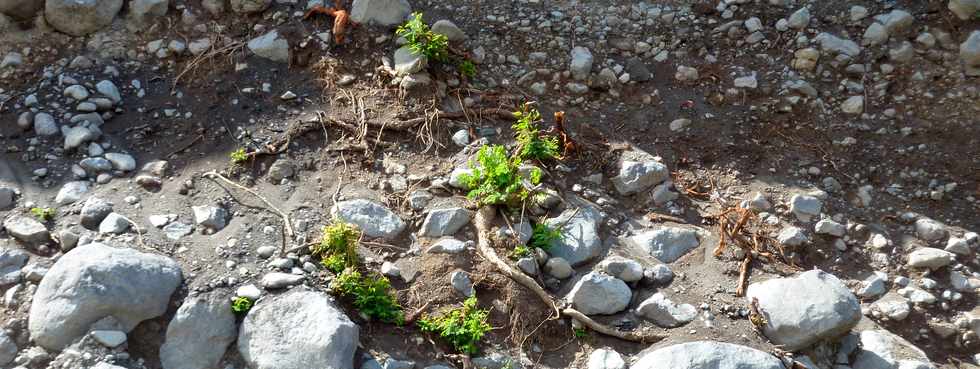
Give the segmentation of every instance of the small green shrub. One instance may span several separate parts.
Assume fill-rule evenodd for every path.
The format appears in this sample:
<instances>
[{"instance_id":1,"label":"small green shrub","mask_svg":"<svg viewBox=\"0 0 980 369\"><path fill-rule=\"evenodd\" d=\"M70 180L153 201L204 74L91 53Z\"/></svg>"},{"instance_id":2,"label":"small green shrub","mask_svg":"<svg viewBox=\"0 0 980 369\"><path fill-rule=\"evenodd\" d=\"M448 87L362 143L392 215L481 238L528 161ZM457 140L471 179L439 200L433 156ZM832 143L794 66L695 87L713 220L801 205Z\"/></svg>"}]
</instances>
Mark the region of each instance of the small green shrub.
<instances>
[{"instance_id":1,"label":"small green shrub","mask_svg":"<svg viewBox=\"0 0 980 369\"><path fill-rule=\"evenodd\" d=\"M589 333L586 329L582 328L575 328L574 330L574 334L575 338L580 339L585 339L589 337Z\"/></svg>"},{"instance_id":2,"label":"small green shrub","mask_svg":"<svg viewBox=\"0 0 980 369\"><path fill-rule=\"evenodd\" d=\"M230 153L229 156L232 164L241 164L247 161L248 156L244 148L238 148L238 149Z\"/></svg>"},{"instance_id":3,"label":"small green shrub","mask_svg":"<svg viewBox=\"0 0 980 369\"><path fill-rule=\"evenodd\" d=\"M478 352L477 344L484 335L493 328L487 322L489 310L482 310L477 308L478 299L474 296L465 300L462 307L453 309L440 316L434 317L424 317L416 323L423 332L435 333L454 347L457 351L468 354L474 354Z\"/></svg>"},{"instance_id":4,"label":"small green shrub","mask_svg":"<svg viewBox=\"0 0 980 369\"><path fill-rule=\"evenodd\" d=\"M461 75L468 78L472 78L475 77L477 72L475 64L471 61L467 60L464 60L458 63L458 69Z\"/></svg>"},{"instance_id":5,"label":"small green shrub","mask_svg":"<svg viewBox=\"0 0 980 369\"><path fill-rule=\"evenodd\" d=\"M56 214L55 209L51 208L46 208L34 207L30 209L30 213L37 218L42 221L49 221L53 219Z\"/></svg>"},{"instance_id":6,"label":"small green shrub","mask_svg":"<svg viewBox=\"0 0 980 369\"><path fill-rule=\"evenodd\" d=\"M519 147L518 157L525 160L529 159L546 160L558 157L560 144L557 137L542 135L538 126L541 120L540 112L529 104L525 103L519 111L513 113L517 121L512 127L516 133L516 137Z\"/></svg>"},{"instance_id":7,"label":"small green shrub","mask_svg":"<svg viewBox=\"0 0 980 369\"><path fill-rule=\"evenodd\" d=\"M432 32L430 28L422 19L422 13L415 11L409 21L396 30L397 35L406 39L409 47L414 53L426 56L428 59L440 62L445 62L449 60L448 45L448 38L444 35Z\"/></svg>"},{"instance_id":8,"label":"small green shrub","mask_svg":"<svg viewBox=\"0 0 980 369\"><path fill-rule=\"evenodd\" d=\"M320 243L312 245L310 249L312 256L321 256L321 264L328 269L338 274L348 267L356 266L357 262L356 245L362 234L355 225L338 220L334 220L330 225L324 227L323 233L323 237Z\"/></svg>"},{"instance_id":9,"label":"small green shrub","mask_svg":"<svg viewBox=\"0 0 980 369\"><path fill-rule=\"evenodd\" d=\"M253 301L247 297L239 296L234 299L231 306L232 310L235 314L242 315L246 314L253 306Z\"/></svg>"},{"instance_id":10,"label":"small green shrub","mask_svg":"<svg viewBox=\"0 0 980 369\"><path fill-rule=\"evenodd\" d=\"M368 316L387 323L392 323L400 325L404 323L404 311L390 290L392 289L389 280L382 275L370 276L363 276L353 268L348 268L331 282L331 287L341 295L353 299L354 306L361 312Z\"/></svg>"},{"instance_id":11,"label":"small green shrub","mask_svg":"<svg viewBox=\"0 0 980 369\"><path fill-rule=\"evenodd\" d=\"M482 146L477 155L478 164L470 162L470 167L474 169L472 174L463 175L461 179L463 183L472 189L468 194L469 198L475 200L481 205L493 205L502 204L515 205L527 197L527 191L523 188L518 170L519 162L515 163L508 157L505 147L498 145Z\"/></svg>"},{"instance_id":12,"label":"small green shrub","mask_svg":"<svg viewBox=\"0 0 980 369\"><path fill-rule=\"evenodd\" d=\"M549 251L553 242L562 239L562 234L560 229L554 228L544 223L538 223L533 226L531 237L529 241L529 246L536 248L540 248L546 251Z\"/></svg>"},{"instance_id":13,"label":"small green shrub","mask_svg":"<svg viewBox=\"0 0 980 369\"><path fill-rule=\"evenodd\" d=\"M528 247L524 245L519 244L511 251L510 256L511 258L516 260L530 255L531 251Z\"/></svg>"}]
</instances>

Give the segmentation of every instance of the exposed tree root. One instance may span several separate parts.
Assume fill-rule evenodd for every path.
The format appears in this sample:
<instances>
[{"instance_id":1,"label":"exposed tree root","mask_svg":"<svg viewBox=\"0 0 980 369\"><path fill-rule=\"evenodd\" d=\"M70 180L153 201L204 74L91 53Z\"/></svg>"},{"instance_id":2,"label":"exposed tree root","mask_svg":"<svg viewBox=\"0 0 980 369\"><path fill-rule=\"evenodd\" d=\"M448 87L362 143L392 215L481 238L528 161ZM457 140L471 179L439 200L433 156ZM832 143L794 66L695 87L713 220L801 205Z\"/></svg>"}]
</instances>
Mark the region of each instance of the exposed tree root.
<instances>
[{"instance_id":1,"label":"exposed tree root","mask_svg":"<svg viewBox=\"0 0 980 369\"><path fill-rule=\"evenodd\" d=\"M666 337L664 335L648 332L625 332L597 322L571 307L560 309L558 303L535 281L523 273L512 267L497 255L492 247L490 239L491 232L490 227L495 214L495 209L491 206L484 206L478 210L474 222L477 229L478 237L477 248L480 254L498 269L502 273L533 292L547 305L554 309L555 313L550 319L558 319L563 314L579 322L585 326L599 333L629 341L648 343L658 342Z\"/></svg>"},{"instance_id":2,"label":"exposed tree root","mask_svg":"<svg viewBox=\"0 0 980 369\"><path fill-rule=\"evenodd\" d=\"M294 232L288 214L279 209L268 200L254 191L238 184L223 176L215 171L210 171L202 175L203 177L212 179L216 178L234 187L244 191L263 201L268 207L278 213L281 217L284 223L285 234L290 240L294 237ZM285 254L285 241L283 244L282 250Z\"/></svg>"}]
</instances>

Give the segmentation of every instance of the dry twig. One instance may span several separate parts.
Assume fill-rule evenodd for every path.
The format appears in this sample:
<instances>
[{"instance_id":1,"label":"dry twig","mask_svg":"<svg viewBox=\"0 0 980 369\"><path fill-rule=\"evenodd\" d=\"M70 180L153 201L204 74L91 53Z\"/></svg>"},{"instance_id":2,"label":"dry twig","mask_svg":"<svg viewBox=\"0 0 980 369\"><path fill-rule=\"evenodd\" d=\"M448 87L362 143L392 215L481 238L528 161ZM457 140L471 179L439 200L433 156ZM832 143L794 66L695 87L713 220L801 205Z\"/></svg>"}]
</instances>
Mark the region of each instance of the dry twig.
<instances>
[{"instance_id":1,"label":"dry twig","mask_svg":"<svg viewBox=\"0 0 980 369\"><path fill-rule=\"evenodd\" d=\"M234 187L244 191L263 201L268 207L278 213L282 217L284 224L284 228L289 239L293 239L294 233L288 214L279 209L268 200L254 191L238 184L223 176L215 171L210 171L202 175L203 177L212 179L216 178ZM285 245L283 245L283 251L285 251Z\"/></svg>"}]
</instances>

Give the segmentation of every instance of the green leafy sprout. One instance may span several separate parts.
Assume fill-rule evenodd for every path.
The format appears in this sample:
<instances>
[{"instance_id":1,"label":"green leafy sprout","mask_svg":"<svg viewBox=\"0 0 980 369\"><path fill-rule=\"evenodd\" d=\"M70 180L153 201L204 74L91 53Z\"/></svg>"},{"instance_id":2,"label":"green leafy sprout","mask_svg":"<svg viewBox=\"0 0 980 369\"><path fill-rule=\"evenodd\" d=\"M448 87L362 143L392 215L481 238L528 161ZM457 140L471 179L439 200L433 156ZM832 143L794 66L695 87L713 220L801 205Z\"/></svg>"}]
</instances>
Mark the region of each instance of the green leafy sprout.
<instances>
[{"instance_id":1,"label":"green leafy sprout","mask_svg":"<svg viewBox=\"0 0 980 369\"><path fill-rule=\"evenodd\" d=\"M549 251L553 242L560 240L563 238L560 228L554 228L544 223L538 223L533 226L531 237L529 241L529 246L547 251Z\"/></svg>"},{"instance_id":2,"label":"green leafy sprout","mask_svg":"<svg viewBox=\"0 0 980 369\"><path fill-rule=\"evenodd\" d=\"M238 148L238 149L230 153L229 156L232 164L241 164L247 161L248 156L244 148Z\"/></svg>"},{"instance_id":3,"label":"green leafy sprout","mask_svg":"<svg viewBox=\"0 0 980 369\"><path fill-rule=\"evenodd\" d=\"M513 259L519 259L530 255L531 251L527 246L518 243L510 253L510 257Z\"/></svg>"},{"instance_id":4,"label":"green leafy sprout","mask_svg":"<svg viewBox=\"0 0 980 369\"><path fill-rule=\"evenodd\" d=\"M478 352L477 344L487 332L492 329L487 320L490 311L477 308L478 299L474 296L466 299L461 307L455 308L437 317L423 317L417 323L418 327L424 332L436 333L461 353L474 354Z\"/></svg>"},{"instance_id":5,"label":"green leafy sprout","mask_svg":"<svg viewBox=\"0 0 980 369\"><path fill-rule=\"evenodd\" d=\"M478 151L476 163L470 162L473 173L465 174L460 178L465 185L471 189L467 195L470 199L475 200L481 205L491 205L504 204L510 206L515 206L525 199L528 193L522 184L519 169L520 159L512 160L508 157L506 149L500 145L484 146Z\"/></svg>"},{"instance_id":6,"label":"green leafy sprout","mask_svg":"<svg viewBox=\"0 0 980 369\"><path fill-rule=\"evenodd\" d=\"M251 309L253 305L253 301L247 297L240 296L235 298L232 302L231 308L234 313L239 315L243 315L247 313Z\"/></svg>"},{"instance_id":7,"label":"green leafy sprout","mask_svg":"<svg viewBox=\"0 0 980 369\"><path fill-rule=\"evenodd\" d=\"M589 337L589 333L586 329L582 328L575 328L574 330L574 334L575 338L580 339L585 339Z\"/></svg>"},{"instance_id":8,"label":"green leafy sprout","mask_svg":"<svg viewBox=\"0 0 980 369\"><path fill-rule=\"evenodd\" d=\"M362 234L355 225L338 220L334 220L330 225L324 227L322 241L311 246L310 250L313 256L321 256L321 265L335 273L340 273L349 267L353 267L357 265L356 245Z\"/></svg>"},{"instance_id":9,"label":"green leafy sprout","mask_svg":"<svg viewBox=\"0 0 980 369\"><path fill-rule=\"evenodd\" d=\"M477 72L475 64L471 61L467 60L462 60L458 65L458 69L461 75L468 78L474 78Z\"/></svg>"},{"instance_id":10,"label":"green leafy sprout","mask_svg":"<svg viewBox=\"0 0 980 369\"><path fill-rule=\"evenodd\" d=\"M522 159L526 160L530 159L545 160L556 158L559 156L559 142L557 137L542 135L538 126L541 121L541 115L539 111L531 106L528 102L522 105L521 110L513 113L517 121L512 127L515 131L516 139L519 146L518 156Z\"/></svg>"},{"instance_id":11,"label":"green leafy sprout","mask_svg":"<svg viewBox=\"0 0 980 369\"><path fill-rule=\"evenodd\" d=\"M30 213L40 220L43 221L49 221L53 219L56 214L55 209L51 208L46 208L34 207L30 209Z\"/></svg>"},{"instance_id":12,"label":"green leafy sprout","mask_svg":"<svg viewBox=\"0 0 980 369\"><path fill-rule=\"evenodd\" d=\"M448 38L444 35L432 32L429 26L422 19L422 13L414 12L409 21L403 25L398 27L396 31L397 35L406 39L409 47L414 53L426 56L429 59L440 62L445 62L449 60L448 45Z\"/></svg>"},{"instance_id":13,"label":"green leafy sprout","mask_svg":"<svg viewBox=\"0 0 980 369\"><path fill-rule=\"evenodd\" d=\"M354 306L361 312L370 317L388 323L400 325L404 324L404 312L394 295L390 292L392 288L388 279L380 275L364 276L353 268L347 268L338 277L331 282L331 288L338 292L341 296L352 298Z\"/></svg>"}]
</instances>

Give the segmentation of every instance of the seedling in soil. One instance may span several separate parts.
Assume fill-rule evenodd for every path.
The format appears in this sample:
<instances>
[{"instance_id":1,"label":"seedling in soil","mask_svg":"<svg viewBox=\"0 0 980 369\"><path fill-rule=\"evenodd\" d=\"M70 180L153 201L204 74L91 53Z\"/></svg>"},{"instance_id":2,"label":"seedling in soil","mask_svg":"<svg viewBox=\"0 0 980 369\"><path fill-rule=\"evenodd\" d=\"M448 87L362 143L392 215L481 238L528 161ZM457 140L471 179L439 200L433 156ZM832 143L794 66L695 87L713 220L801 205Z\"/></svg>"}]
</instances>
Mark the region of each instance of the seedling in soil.
<instances>
[{"instance_id":1,"label":"seedling in soil","mask_svg":"<svg viewBox=\"0 0 980 369\"><path fill-rule=\"evenodd\" d=\"M559 228L553 228L547 224L543 223L534 224L532 235L529 241L529 246L536 248L540 248L546 251L549 251L553 242L556 241L561 240L563 236Z\"/></svg>"},{"instance_id":2,"label":"seedling in soil","mask_svg":"<svg viewBox=\"0 0 980 369\"><path fill-rule=\"evenodd\" d=\"M461 353L474 354L478 352L477 344L484 335L493 328L486 322L490 311L477 308L477 298L473 296L465 300L462 307L455 308L440 316L432 317L424 317L416 323L423 332L436 333Z\"/></svg>"},{"instance_id":3,"label":"seedling in soil","mask_svg":"<svg viewBox=\"0 0 980 369\"><path fill-rule=\"evenodd\" d=\"M482 146L477 155L477 163L469 163L474 173L461 176L462 182L472 189L468 194L469 198L478 202L481 206L503 204L513 207L517 205L527 197L527 190L523 187L518 169L521 160L512 160L508 157L506 149L498 144L491 146Z\"/></svg>"},{"instance_id":4,"label":"seedling in soil","mask_svg":"<svg viewBox=\"0 0 980 369\"><path fill-rule=\"evenodd\" d=\"M49 221L53 219L56 213L55 209L51 208L46 208L34 207L30 209L31 214L37 218L42 221Z\"/></svg>"},{"instance_id":5,"label":"seedling in soil","mask_svg":"<svg viewBox=\"0 0 980 369\"><path fill-rule=\"evenodd\" d=\"M354 305L361 313L384 322L400 325L404 324L404 313L402 308L391 291L392 288L388 279L381 275L369 276L364 276L353 268L346 268L331 284L331 288L342 296L352 298Z\"/></svg>"},{"instance_id":6,"label":"seedling in soil","mask_svg":"<svg viewBox=\"0 0 980 369\"><path fill-rule=\"evenodd\" d=\"M415 11L409 21L396 30L397 35L406 39L407 44L412 51L417 54L426 56L428 59L440 62L445 62L449 60L448 43L448 38L444 35L432 32L428 25L422 19L422 13Z\"/></svg>"},{"instance_id":7,"label":"seedling in soil","mask_svg":"<svg viewBox=\"0 0 980 369\"><path fill-rule=\"evenodd\" d=\"M589 334L587 330L582 328L575 328L574 331L574 335L576 339L580 339L581 340L589 338Z\"/></svg>"},{"instance_id":8,"label":"seedling in soil","mask_svg":"<svg viewBox=\"0 0 980 369\"><path fill-rule=\"evenodd\" d=\"M322 265L335 273L340 273L348 267L353 267L357 265L356 245L361 236L361 232L353 225L336 219L333 223L325 227L323 231L323 238L320 243L312 245L310 249L313 256L320 256Z\"/></svg>"},{"instance_id":9,"label":"seedling in soil","mask_svg":"<svg viewBox=\"0 0 980 369\"><path fill-rule=\"evenodd\" d=\"M232 310L235 314L242 315L246 314L253 306L253 301L247 297L239 296L234 299L231 306Z\"/></svg>"},{"instance_id":10,"label":"seedling in soil","mask_svg":"<svg viewBox=\"0 0 980 369\"><path fill-rule=\"evenodd\" d=\"M248 156L244 148L240 148L229 154L229 156L232 164L237 164L235 165L241 164L247 161Z\"/></svg>"},{"instance_id":11,"label":"seedling in soil","mask_svg":"<svg viewBox=\"0 0 980 369\"><path fill-rule=\"evenodd\" d=\"M464 60L458 64L458 69L461 75L467 78L474 78L477 72L476 67L474 63L468 60Z\"/></svg>"},{"instance_id":12,"label":"seedling in soil","mask_svg":"<svg viewBox=\"0 0 980 369\"><path fill-rule=\"evenodd\" d=\"M560 145L557 137L541 135L538 125L541 121L541 117L540 112L532 107L529 103L522 104L521 111L513 112L517 121L512 127L516 133L516 139L519 145L518 156L522 159L527 160L531 159L540 160L545 160L558 158Z\"/></svg>"}]
</instances>

